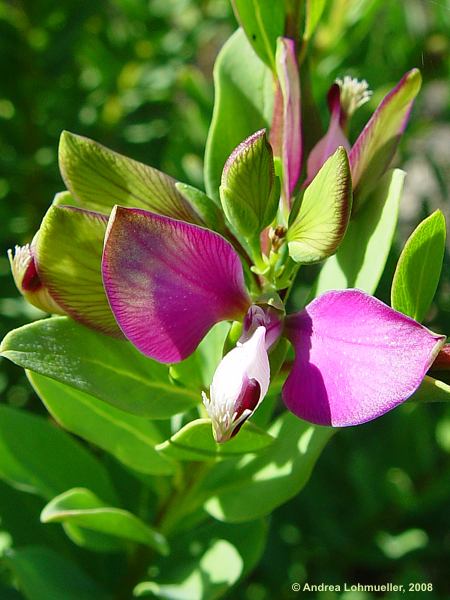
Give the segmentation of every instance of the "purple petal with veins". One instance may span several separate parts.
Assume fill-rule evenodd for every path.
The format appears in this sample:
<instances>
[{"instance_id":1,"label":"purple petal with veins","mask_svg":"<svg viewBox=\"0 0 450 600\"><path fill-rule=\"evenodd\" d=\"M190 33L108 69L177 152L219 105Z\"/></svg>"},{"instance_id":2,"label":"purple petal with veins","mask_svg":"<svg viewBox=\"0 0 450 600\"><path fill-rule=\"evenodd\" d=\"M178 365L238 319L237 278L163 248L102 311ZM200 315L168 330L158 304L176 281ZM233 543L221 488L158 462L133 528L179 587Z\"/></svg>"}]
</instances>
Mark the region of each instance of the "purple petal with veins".
<instances>
[{"instance_id":1,"label":"purple petal with veins","mask_svg":"<svg viewBox=\"0 0 450 600\"><path fill-rule=\"evenodd\" d=\"M328 102L330 113L330 122L328 130L311 151L308 157L307 164L307 177L303 187L307 187L328 158L341 146L350 152L350 145L342 128L342 121L346 119L341 107L340 98L340 88L338 84L333 84L330 89L328 95Z\"/></svg>"},{"instance_id":2,"label":"purple petal with veins","mask_svg":"<svg viewBox=\"0 0 450 600\"><path fill-rule=\"evenodd\" d=\"M341 427L360 424L378 417L400 404L415 392L445 341L445 337L433 333L412 319L394 310L378 300L358 290L349 290L328 292L310 303L303 311L288 318L286 331L294 346L296 355L294 365L283 389L283 398L288 409L301 418L317 424Z\"/></svg>"},{"instance_id":3,"label":"purple petal with veins","mask_svg":"<svg viewBox=\"0 0 450 600\"><path fill-rule=\"evenodd\" d=\"M178 362L192 353L208 330L218 321L241 318L251 303L245 288L242 266L238 256L230 244L222 236L201 227L151 213L145 210L116 207L111 215L106 236L102 267L104 286L114 315L125 336L144 354L164 363Z\"/></svg>"}]
</instances>

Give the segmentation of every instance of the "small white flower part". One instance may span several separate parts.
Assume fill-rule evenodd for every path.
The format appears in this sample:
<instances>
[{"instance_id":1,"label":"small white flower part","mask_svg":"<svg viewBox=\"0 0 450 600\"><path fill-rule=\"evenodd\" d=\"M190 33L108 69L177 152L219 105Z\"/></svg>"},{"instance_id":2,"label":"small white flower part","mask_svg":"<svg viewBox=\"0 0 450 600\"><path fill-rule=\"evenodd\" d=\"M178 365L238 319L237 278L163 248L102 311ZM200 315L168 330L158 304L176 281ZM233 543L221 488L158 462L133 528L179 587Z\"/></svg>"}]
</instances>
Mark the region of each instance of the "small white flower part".
<instances>
[{"instance_id":1,"label":"small white flower part","mask_svg":"<svg viewBox=\"0 0 450 600\"><path fill-rule=\"evenodd\" d=\"M357 108L368 102L373 92L369 88L368 84L366 80L359 80L346 75L343 79L338 78L335 80L341 89L340 100L341 106L348 118L355 112Z\"/></svg>"},{"instance_id":2,"label":"small white flower part","mask_svg":"<svg viewBox=\"0 0 450 600\"><path fill-rule=\"evenodd\" d=\"M24 246L20 246L16 245L13 253L11 249L8 250L8 256L12 272L16 286L20 289L22 284L22 281L27 270L33 260L29 244L25 244Z\"/></svg>"},{"instance_id":3,"label":"small white flower part","mask_svg":"<svg viewBox=\"0 0 450 600\"><path fill-rule=\"evenodd\" d=\"M244 422L254 411L266 395L270 381L270 370L265 338L266 330L264 326L259 326L248 340L243 343L238 342L235 348L226 354L216 369L210 389L210 399L203 391L202 396L205 407L212 422L214 437L217 443L222 443L230 439L237 432Z\"/></svg>"}]
</instances>

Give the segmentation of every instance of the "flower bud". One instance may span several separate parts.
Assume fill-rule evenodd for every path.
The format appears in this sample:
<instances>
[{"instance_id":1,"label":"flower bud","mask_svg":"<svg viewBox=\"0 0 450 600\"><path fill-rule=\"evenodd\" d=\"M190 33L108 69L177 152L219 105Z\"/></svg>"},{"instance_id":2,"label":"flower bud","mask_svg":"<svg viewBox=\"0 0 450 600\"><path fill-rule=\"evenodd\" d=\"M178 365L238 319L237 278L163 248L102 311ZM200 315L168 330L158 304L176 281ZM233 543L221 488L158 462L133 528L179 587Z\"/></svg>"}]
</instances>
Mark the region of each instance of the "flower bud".
<instances>
[{"instance_id":1,"label":"flower bud","mask_svg":"<svg viewBox=\"0 0 450 600\"><path fill-rule=\"evenodd\" d=\"M346 75L343 79L336 79L336 83L340 89L340 104L346 120L350 118L356 110L370 100L372 93L366 80L359 80Z\"/></svg>"},{"instance_id":2,"label":"flower bud","mask_svg":"<svg viewBox=\"0 0 450 600\"><path fill-rule=\"evenodd\" d=\"M51 296L48 290L43 284L39 276L35 260L32 250L34 239L32 243L21 246L15 245L14 256L12 250L8 250L8 255L14 280L17 288L29 303L43 311L52 314L66 314L57 304Z\"/></svg>"},{"instance_id":3,"label":"flower bud","mask_svg":"<svg viewBox=\"0 0 450 600\"><path fill-rule=\"evenodd\" d=\"M219 443L227 441L237 433L242 425L253 413L266 395L270 380L270 370L265 338L266 330L264 326L259 326L248 340L242 343L238 342L235 348L226 354L216 369L210 389L210 398L204 393L202 394L205 407L212 422L214 439Z\"/></svg>"}]
</instances>

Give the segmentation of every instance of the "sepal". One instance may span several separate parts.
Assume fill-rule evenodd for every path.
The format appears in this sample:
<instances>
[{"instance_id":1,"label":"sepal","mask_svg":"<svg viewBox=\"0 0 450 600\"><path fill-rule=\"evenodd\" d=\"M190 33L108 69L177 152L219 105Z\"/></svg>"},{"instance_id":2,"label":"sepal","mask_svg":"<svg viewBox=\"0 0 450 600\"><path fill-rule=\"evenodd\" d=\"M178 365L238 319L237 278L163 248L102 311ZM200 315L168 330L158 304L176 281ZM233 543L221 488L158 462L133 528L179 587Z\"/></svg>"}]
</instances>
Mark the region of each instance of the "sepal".
<instances>
[{"instance_id":1,"label":"sepal","mask_svg":"<svg viewBox=\"0 0 450 600\"><path fill-rule=\"evenodd\" d=\"M248 239L257 236L275 217L278 204L278 198L272 150L264 129L250 136L239 145L232 153L225 164L223 171L220 192L221 203L226 216L236 231Z\"/></svg>"},{"instance_id":2,"label":"sepal","mask_svg":"<svg viewBox=\"0 0 450 600\"><path fill-rule=\"evenodd\" d=\"M352 192L350 170L347 154L344 148L340 147L325 163L311 183L306 189L297 215L289 227L287 233L287 239L290 257L295 261L304 264L313 263L322 260L335 253L346 232L350 217L352 202Z\"/></svg>"}]
</instances>

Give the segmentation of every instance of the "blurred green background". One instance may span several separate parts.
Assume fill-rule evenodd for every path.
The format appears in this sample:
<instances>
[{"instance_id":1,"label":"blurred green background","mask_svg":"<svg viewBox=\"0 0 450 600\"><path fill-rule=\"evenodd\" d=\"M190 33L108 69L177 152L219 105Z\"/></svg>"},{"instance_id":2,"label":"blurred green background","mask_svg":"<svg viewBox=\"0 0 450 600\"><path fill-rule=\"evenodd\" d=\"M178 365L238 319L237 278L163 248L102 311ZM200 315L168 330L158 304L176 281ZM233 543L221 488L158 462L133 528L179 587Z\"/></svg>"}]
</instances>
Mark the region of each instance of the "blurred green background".
<instances>
[{"instance_id":1,"label":"blurred green background","mask_svg":"<svg viewBox=\"0 0 450 600\"><path fill-rule=\"evenodd\" d=\"M6 250L31 238L54 194L64 188L57 167L58 138L62 129L89 136L118 151L159 168L181 180L202 187L202 158L213 104L212 67L216 54L236 25L228 0L67 0L57 3L46 0L0 0L0 334L42 315L19 298L9 272ZM386 583L432 582L434 589L425 596L444 600L450 596L450 463L450 408L438 405L405 405L375 422L337 434L320 459L308 487L299 496L272 514L268 545L262 561L252 576L229 594L230 599L260 600L294 598L291 583ZM449 217L448 193L450 164L449 9L445 0L330 0L311 55L314 92L326 125L325 94L334 77L349 74L367 79L375 92L371 101L356 114L352 126L356 133L386 91L413 65L423 69L424 84L396 162L408 171L398 237L377 295L388 301L391 277L403 242L422 217L439 206ZM4 361L0 362L0 401L36 412L43 410L28 386L22 370ZM448 251L441 284L426 323L438 332L450 332L450 275ZM16 547L28 541L14 527L10 504L29 500L0 484L0 550L12 536ZM311 595L320 599L347 598L362 600L379 596L364 593L340 594L325 592Z\"/></svg>"}]
</instances>

